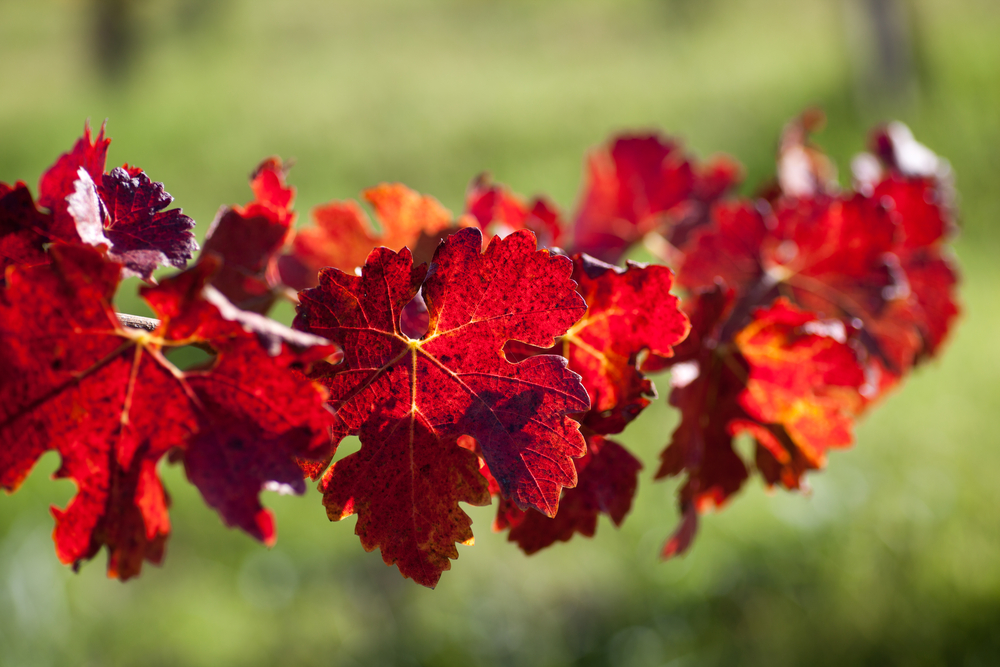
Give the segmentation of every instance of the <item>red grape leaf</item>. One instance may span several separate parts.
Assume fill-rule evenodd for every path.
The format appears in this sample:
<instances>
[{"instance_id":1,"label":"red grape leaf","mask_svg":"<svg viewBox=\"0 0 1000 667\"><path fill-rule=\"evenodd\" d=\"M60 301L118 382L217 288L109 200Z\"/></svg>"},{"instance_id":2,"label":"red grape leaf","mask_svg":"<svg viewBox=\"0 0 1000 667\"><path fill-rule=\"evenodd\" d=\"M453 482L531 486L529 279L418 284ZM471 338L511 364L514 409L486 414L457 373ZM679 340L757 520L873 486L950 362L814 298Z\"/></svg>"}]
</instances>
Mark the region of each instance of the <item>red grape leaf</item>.
<instances>
[{"instance_id":1,"label":"red grape leaf","mask_svg":"<svg viewBox=\"0 0 1000 667\"><path fill-rule=\"evenodd\" d=\"M569 330L562 340L562 353L569 361L570 369L580 374L591 398L591 408L583 423L601 434L621 432L656 395L655 386L637 369L637 358L644 349L663 358L673 355L672 346L683 340L690 329L690 323L679 307L677 298L670 293L674 276L667 267L653 265L645 266L629 262L626 269L618 269L583 255L574 257L574 278L588 306L588 313Z\"/></svg>"},{"instance_id":2,"label":"red grape leaf","mask_svg":"<svg viewBox=\"0 0 1000 667\"><path fill-rule=\"evenodd\" d=\"M663 266L647 266L629 262L624 270L584 255L575 255L573 278L588 307L587 313L550 350L540 350L514 341L504 349L510 360L520 360L541 352L558 353L568 359L570 369L580 375L590 397L591 408L581 422L597 433L604 435L621 432L657 395L654 385L637 367L639 354L645 351L666 358L673 355L672 346L684 339L690 327L686 316L680 311L677 298L670 293L673 278L670 270Z\"/></svg>"},{"instance_id":3,"label":"red grape leaf","mask_svg":"<svg viewBox=\"0 0 1000 667\"><path fill-rule=\"evenodd\" d=\"M590 155L588 162L588 176L574 222L574 251L588 254L614 264L630 246L652 231L669 234L670 223L683 225L685 234L699 222L704 208L691 204L722 196L738 179L739 171L730 160L718 161L705 170L698 168L672 139L653 134L619 137Z\"/></svg>"},{"instance_id":4,"label":"red grape leaf","mask_svg":"<svg viewBox=\"0 0 1000 667\"><path fill-rule=\"evenodd\" d=\"M40 206L48 208L54 216L50 239L57 240L74 241L78 239L75 222L68 212L66 198L75 192L80 168L84 169L93 183L101 183L104 173L108 147L111 140L105 137L105 128L103 124L97 137L92 140L89 123L86 123L83 135L74 145L70 151L60 156L56 161L40 178L38 202Z\"/></svg>"},{"instance_id":5,"label":"red grape leaf","mask_svg":"<svg viewBox=\"0 0 1000 667\"><path fill-rule=\"evenodd\" d=\"M616 526L620 526L630 510L642 464L620 444L595 434L587 437L588 453L575 461L579 478L577 486L564 491L556 515L550 518L533 509L522 511L503 502L495 526L499 528L510 526L508 540L517 543L526 554L530 555L559 541L569 541L575 532L590 538L596 533L598 515L606 514Z\"/></svg>"},{"instance_id":6,"label":"red grape leaf","mask_svg":"<svg viewBox=\"0 0 1000 667\"><path fill-rule=\"evenodd\" d=\"M477 459L457 444L459 436L473 436L506 496L522 507L534 506L549 515L555 514L561 489L577 483L573 458L583 454L585 446L577 424L567 415L588 410L587 393L561 357L543 354L513 365L501 353L506 342L513 339L541 347L550 346L586 311L570 277L573 264L566 258L535 250L534 236L524 230L492 241L483 253L481 232L476 228L458 231L440 245L430 269L413 265L409 250L374 249L358 277L332 268L321 271L319 287L301 292L295 327L334 340L345 349L343 364L318 370L316 375L327 387L339 421L334 437L359 434L362 450L334 464L321 483L329 516L335 520L356 512L360 515L356 529L367 548L380 547L387 562L396 562L402 574L432 587L454 553L453 542L466 540L463 524L450 509L458 501L485 502L485 485L474 486ZM429 330L421 340L412 340L400 331L400 313L421 287L429 315ZM448 517L443 533L428 533L421 519L426 507L432 516ZM427 479L451 480L458 488L424 486ZM350 481L346 472L365 475L367 481Z\"/></svg>"},{"instance_id":7,"label":"red grape leaf","mask_svg":"<svg viewBox=\"0 0 1000 667\"><path fill-rule=\"evenodd\" d=\"M12 265L33 265L48 262L43 246L49 241L49 228L51 224L51 216L41 213L36 207L28 189L23 182L18 182L12 187L0 182L0 273ZM0 289L4 283L0 279Z\"/></svg>"},{"instance_id":8,"label":"red grape leaf","mask_svg":"<svg viewBox=\"0 0 1000 667\"><path fill-rule=\"evenodd\" d=\"M734 296L732 291L717 288L699 293L686 309L691 319L692 329L688 339L677 347L673 365L672 386L669 403L681 410L681 422L675 430L668 446L660 455L661 463L656 475L657 479L685 474L686 479L679 492L679 502L683 520L663 548L662 556L666 558L684 553L691 543L697 528L697 514L723 506L730 496L738 491L748 477L747 467L733 449L732 433L728 427L733 420L747 418L738 398L744 389L747 370L746 361L716 347L718 332L732 310Z\"/></svg>"},{"instance_id":9,"label":"red grape leaf","mask_svg":"<svg viewBox=\"0 0 1000 667\"><path fill-rule=\"evenodd\" d=\"M682 410L682 420L663 455L657 477L688 475L679 497L684 520L664 548L664 558L682 553L689 546L697 526L697 517L692 515L723 505L748 477L746 465L733 449L733 436L746 432L756 440L756 465L768 484L780 483L789 488L799 488L805 471L823 467L828 448L848 446L852 440L853 419L865 404L859 390L866 381L856 348L847 340L851 333L838 320L821 320L781 298L768 308L754 311L750 324L736 334L730 346L719 346L718 338L733 313L733 292L719 288L699 293L691 314L693 329L690 340L699 341L698 348L678 345L670 403Z\"/></svg>"},{"instance_id":10,"label":"red grape leaf","mask_svg":"<svg viewBox=\"0 0 1000 667\"><path fill-rule=\"evenodd\" d=\"M753 322L736 335L734 342L748 365L749 371L746 387L739 400L749 417L764 425L780 426L797 452L796 458L812 469L824 467L826 449L850 446L853 440L853 422L863 403L859 390L866 380L855 351L847 342L848 333L839 321L818 321L813 314L793 307L786 299L779 299L770 307L756 312ZM758 429L753 433L762 447L784 466L792 462L792 457L786 447L779 447L775 438L761 437ZM782 475L789 488L798 488L802 470L796 470L797 476Z\"/></svg>"},{"instance_id":11,"label":"red grape leaf","mask_svg":"<svg viewBox=\"0 0 1000 667\"><path fill-rule=\"evenodd\" d=\"M415 411L402 418L396 413L375 414L361 428L362 449L334 464L322 481L323 501L330 519L335 521L358 514L357 534L367 552L379 547L386 564L396 564L402 574L425 586L435 587L443 571L450 569L450 560L458 557L456 543L473 544L472 521L457 504L488 505L490 500L485 478L479 474L476 455L460 447L451 438L443 437Z\"/></svg>"},{"instance_id":12,"label":"red grape leaf","mask_svg":"<svg viewBox=\"0 0 1000 667\"><path fill-rule=\"evenodd\" d=\"M543 198L536 198L528 204L503 185L494 184L488 174L482 174L471 182L466 193L466 213L474 218L482 230L487 233L486 239L494 235L504 236L515 230L527 229L533 232L539 240L539 245L543 247L557 247L562 239L563 225L560 214L555 205Z\"/></svg>"},{"instance_id":13,"label":"red grape leaf","mask_svg":"<svg viewBox=\"0 0 1000 667\"><path fill-rule=\"evenodd\" d=\"M456 221L448 210L432 197L421 195L401 184L384 184L363 192L364 197L372 206L381 231L376 232L367 216L356 201L337 201L314 208L312 214L313 226L297 231L292 243L293 261L283 262L283 277L288 276L286 283L296 287L315 286L314 274L324 267L332 267L351 272L363 265L371 250L380 245L397 251L407 246L420 262L429 260L441 238L459 228L474 224L471 219L464 217ZM303 275L311 279L307 285L296 284L296 278ZM299 269L296 264L302 265L306 270Z\"/></svg>"},{"instance_id":14,"label":"red grape leaf","mask_svg":"<svg viewBox=\"0 0 1000 667\"><path fill-rule=\"evenodd\" d=\"M97 138L92 141L89 126L85 126L84 134L69 152L62 155L41 177L39 188L39 204L52 212L52 223L49 228L49 240L80 241L93 245L105 244L110 246L109 256L124 265L128 275L137 275L148 281L158 264L183 268L198 248L193 231L195 222L178 209L164 210L173 200L161 183L151 181L142 170L126 165L104 174L109 139L105 138L103 125Z\"/></svg>"},{"instance_id":15,"label":"red grape leaf","mask_svg":"<svg viewBox=\"0 0 1000 667\"><path fill-rule=\"evenodd\" d=\"M212 284L233 303L243 309L261 313L267 312L276 298L274 280L270 278L277 255L285 245L296 216L291 209L296 191L285 183L287 168L278 157L264 159L251 175L250 183L255 199L245 206L225 207L219 211L206 236L202 253L215 253L223 259L222 267L212 280Z\"/></svg>"},{"instance_id":16,"label":"red grape leaf","mask_svg":"<svg viewBox=\"0 0 1000 667\"><path fill-rule=\"evenodd\" d=\"M15 444L0 451L0 486L14 491L43 452L54 448L63 458L58 476L73 478L79 490L65 510L57 510L56 544L61 560L78 564L106 546L110 553L109 574L125 579L138 574L143 559L159 562L169 525L166 499L155 473L155 464L168 450L177 447L200 455L206 441L223 442L225 447L251 452L256 439L271 440L274 457L293 464L297 458L326 458L329 454L327 429L330 417L323 405L323 395L293 369L336 350L315 339L274 324L258 327L205 285L214 267L208 262L142 292L162 322L153 333L122 328L111 305L122 267L88 246L56 245L50 251L53 264L9 270L9 285L0 298L0 343L7 352L0 360L0 440ZM231 456L234 465L215 469L212 484L227 497L241 496L246 508L265 484L247 485L244 470L264 465ZM182 373L162 355L165 348L195 342L206 344L219 351L213 366L205 370ZM269 534L203 489L207 499L231 525L239 525L266 542L274 538ZM261 472L263 478L280 480L290 464Z\"/></svg>"}]
</instances>

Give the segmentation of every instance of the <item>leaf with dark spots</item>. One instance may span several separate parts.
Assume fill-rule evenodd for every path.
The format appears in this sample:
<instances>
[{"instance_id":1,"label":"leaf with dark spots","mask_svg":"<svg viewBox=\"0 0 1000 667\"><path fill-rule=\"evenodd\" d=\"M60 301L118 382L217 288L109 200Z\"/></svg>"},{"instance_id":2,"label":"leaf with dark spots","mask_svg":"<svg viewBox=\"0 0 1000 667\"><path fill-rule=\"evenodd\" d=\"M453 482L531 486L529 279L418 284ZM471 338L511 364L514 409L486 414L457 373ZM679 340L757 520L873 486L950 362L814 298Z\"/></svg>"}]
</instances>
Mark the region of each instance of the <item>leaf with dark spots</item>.
<instances>
[{"instance_id":1,"label":"leaf with dark spots","mask_svg":"<svg viewBox=\"0 0 1000 667\"><path fill-rule=\"evenodd\" d=\"M370 497L386 483L377 479L368 484L349 480L336 470L359 470L363 460L368 476L397 478L399 462L423 460L444 468L429 475L478 475L477 457L464 455L456 441L461 435L474 437L505 495L522 508L533 507L554 515L562 489L577 483L573 458L585 453L577 423L567 416L588 409L587 393L561 357L543 354L513 365L501 355L509 339L548 347L586 311L570 277L573 264L566 258L535 250L534 236L524 230L491 242L484 252L480 230L467 228L449 237L439 248L430 269L414 267L408 250L375 249L358 277L332 268L321 271L319 287L301 292L295 327L335 341L345 349L342 364L318 367L314 375L326 385L339 422L334 436L360 435L363 449L335 466L322 485L327 499L337 498L329 515L336 520L357 510L364 545L378 545L405 575L431 582L427 562L439 573L459 534L451 530L435 535L436 543L405 541L409 523L425 504L440 508L440 494L457 503L452 491L444 487L400 505ZM420 340L412 340L400 331L401 312L421 288L429 316L428 333ZM420 466L408 466L401 473L412 480ZM446 472L463 460L461 472ZM409 480L405 487L428 489Z\"/></svg>"},{"instance_id":2,"label":"leaf with dark spots","mask_svg":"<svg viewBox=\"0 0 1000 667\"><path fill-rule=\"evenodd\" d=\"M479 506L489 504L490 499L485 478L478 473L477 456L434 431L414 412L402 419L391 415L370 420L362 427L361 438L364 445L360 451L334 464L322 480L323 501L331 521L358 513L357 532L366 551L380 548L385 564L396 564L402 574L425 586L435 587L443 571L450 569L450 560L458 557L456 543L473 544L472 521L458 506L459 501ZM397 455L402 448L406 456Z\"/></svg>"}]
</instances>

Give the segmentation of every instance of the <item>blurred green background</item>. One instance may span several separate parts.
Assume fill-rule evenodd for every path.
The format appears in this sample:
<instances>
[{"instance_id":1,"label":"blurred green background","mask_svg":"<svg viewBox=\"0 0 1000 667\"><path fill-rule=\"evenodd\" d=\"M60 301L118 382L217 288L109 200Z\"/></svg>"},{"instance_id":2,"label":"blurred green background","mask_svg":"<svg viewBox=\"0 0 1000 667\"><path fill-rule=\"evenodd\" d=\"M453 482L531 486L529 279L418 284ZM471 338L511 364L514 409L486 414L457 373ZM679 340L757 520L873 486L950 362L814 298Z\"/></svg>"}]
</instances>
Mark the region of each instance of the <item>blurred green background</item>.
<instances>
[{"instance_id":1,"label":"blurred green background","mask_svg":"<svg viewBox=\"0 0 1000 667\"><path fill-rule=\"evenodd\" d=\"M546 192L565 209L575 204L585 152L617 130L657 128L679 136L700 156L727 151L746 165L751 186L772 174L774 143L783 123L810 104L825 108L830 122L818 139L845 172L873 122L896 117L953 164L961 197L963 235L955 245L963 269L965 314L940 360L927 364L860 425L854 449L832 453L828 470L812 476L811 494L767 493L755 480L725 511L709 517L688 556L661 564L657 550L676 524L675 483L652 483L652 470L677 416L660 400L632 425L623 439L646 464L635 509L620 531L602 519L596 539L576 539L529 558L489 530L492 508L469 508L478 536L433 591L416 586L360 547L349 521L330 525L314 490L305 499L266 495L278 515L279 541L270 551L222 525L174 466L162 471L174 499L172 535L165 564L124 585L104 578L104 554L75 574L55 559L48 506L68 502L73 484L48 480L59 460L49 453L16 495L0 497L0 665L614 665L1000 665L1000 397L998 220L1000 209L1000 5L994 0L427 0L285 0L0 0L0 181L36 183L41 171L76 140L87 117L96 125L108 117L112 164L134 163L162 182L204 233L219 205L249 200L246 175L267 154L294 158L299 211L385 180L401 180L459 210L467 181L484 169L523 194Z\"/></svg>"}]
</instances>

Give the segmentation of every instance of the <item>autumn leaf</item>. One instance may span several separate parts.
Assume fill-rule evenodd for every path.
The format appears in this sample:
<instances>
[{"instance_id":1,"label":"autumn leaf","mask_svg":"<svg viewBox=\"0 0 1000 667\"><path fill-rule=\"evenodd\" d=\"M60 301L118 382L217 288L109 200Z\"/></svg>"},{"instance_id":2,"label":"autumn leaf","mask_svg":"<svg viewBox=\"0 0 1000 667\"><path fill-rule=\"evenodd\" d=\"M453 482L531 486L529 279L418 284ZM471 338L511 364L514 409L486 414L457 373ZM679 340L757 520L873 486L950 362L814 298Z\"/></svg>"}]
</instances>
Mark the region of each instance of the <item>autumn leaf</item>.
<instances>
[{"instance_id":1,"label":"autumn leaf","mask_svg":"<svg viewBox=\"0 0 1000 667\"><path fill-rule=\"evenodd\" d=\"M272 157L262 161L251 175L250 184L255 198L244 206L225 207L220 210L207 233L202 254L213 253L222 258L222 266L211 282L228 299L242 309L265 314L276 300L277 280L271 277L277 273L276 263L278 255L288 240L296 215L292 210L296 190L285 183L288 167L278 158Z\"/></svg>"},{"instance_id":2,"label":"autumn leaf","mask_svg":"<svg viewBox=\"0 0 1000 667\"><path fill-rule=\"evenodd\" d=\"M563 223L559 212L553 203L540 196L527 203L512 192L507 187L493 182L488 174L481 174L470 183L466 193L466 213L474 218L488 240L493 235L505 236L513 231L527 229L533 232L539 240L539 245L543 247L557 247L563 236Z\"/></svg>"},{"instance_id":3,"label":"autumn leaf","mask_svg":"<svg viewBox=\"0 0 1000 667\"><path fill-rule=\"evenodd\" d=\"M729 427L731 421L748 418L739 400L744 389L748 371L745 360L718 347L718 336L733 308L734 292L719 287L698 293L685 309L691 319L692 329L687 340L676 347L674 359L665 360L672 365L670 404L681 411L681 420L660 457L660 466L656 474L657 479L684 475L684 481L677 495L683 520L663 548L662 556L666 558L684 553L693 539L698 523L697 515L722 506L740 489L749 476L748 468L733 448L733 434Z\"/></svg>"},{"instance_id":4,"label":"autumn leaf","mask_svg":"<svg viewBox=\"0 0 1000 667\"><path fill-rule=\"evenodd\" d=\"M142 170L128 165L104 172L109 139L104 137L104 126L95 140L91 138L89 126L85 126L84 135L43 174L40 181L38 204L50 210L52 219L47 231L48 241L84 242L89 245L109 245L109 256L123 264L127 275L139 276L148 281L154 269L159 265L183 268L198 248L193 231L195 222L178 209L164 210L174 201L161 183L151 181Z\"/></svg>"},{"instance_id":5,"label":"autumn leaf","mask_svg":"<svg viewBox=\"0 0 1000 667\"><path fill-rule=\"evenodd\" d=\"M727 158L719 158L704 166L697 165L681 149L677 141L655 134L618 136L606 146L591 153L588 159L587 176L573 225L573 251L588 254L607 262L616 263L628 248L650 232L657 232L669 238L676 228L682 238L702 223L708 203L724 196L740 178L740 168Z\"/></svg>"},{"instance_id":6,"label":"autumn leaf","mask_svg":"<svg viewBox=\"0 0 1000 667\"><path fill-rule=\"evenodd\" d=\"M108 215L104 227L104 235L110 243L109 256L121 262L127 271L148 280L156 267L160 265L183 269L198 249L193 233L194 221L177 209L163 210L172 203L173 197L164 191L163 183L152 182L142 170L125 165L103 176L97 191Z\"/></svg>"},{"instance_id":7,"label":"autumn leaf","mask_svg":"<svg viewBox=\"0 0 1000 667\"><path fill-rule=\"evenodd\" d=\"M729 427L736 433L748 429L763 450L757 457L768 455L783 469L778 477L769 472L777 467L772 464L762 469L768 482L773 484L780 480L787 488L799 488L802 474L808 469L819 469L825 465L825 453L828 449L848 447L853 441L853 423L864 402L860 391L866 380L856 352L848 343L848 332L839 321L819 321L813 314L794 307L786 299L780 299L772 305L755 313L753 322L736 335L734 342L749 367L746 387L738 401L752 420L770 428L769 432L740 422Z\"/></svg>"},{"instance_id":8,"label":"autumn leaf","mask_svg":"<svg viewBox=\"0 0 1000 667\"><path fill-rule=\"evenodd\" d=\"M123 267L88 246L56 244L50 251L52 264L8 271L9 285L0 298L0 343L6 351L0 360L0 440L11 445L0 449L0 487L14 491L43 452L57 450L63 462L56 476L74 479L79 491L64 510L53 509L57 523L54 536L60 560L78 565L106 546L109 552L109 575L125 579L137 575L144 559L159 563L169 526L167 498L156 473L156 463L175 447L186 460L189 475L229 525L238 525L265 542L274 541L273 525L256 496L272 480L284 483L298 458L325 458L329 451L327 430L330 418L321 393L297 369L337 351L321 340L271 324L258 323L205 285L215 267L208 262L142 291L161 322L153 333L121 327L112 305ZM164 357L165 349L192 343L207 345L219 353L210 369L182 372ZM210 465L210 484L200 483L199 466Z\"/></svg>"},{"instance_id":9,"label":"autumn leaf","mask_svg":"<svg viewBox=\"0 0 1000 667\"><path fill-rule=\"evenodd\" d=\"M28 189L23 182L18 182L12 187L4 183L0 183L0 272L12 265L33 265L48 262L43 246L50 241L50 228L52 217L43 213L38 210ZM0 290L4 282L0 281Z\"/></svg>"},{"instance_id":10,"label":"autumn leaf","mask_svg":"<svg viewBox=\"0 0 1000 667\"><path fill-rule=\"evenodd\" d=\"M638 482L638 474L642 467L641 463L620 444L595 434L587 437L588 453L576 461L579 482L576 487L564 490L557 514L550 518L533 509L522 511L508 503L501 502L496 527L501 529L509 527L508 540L516 543L529 556L559 541L569 541L576 532L590 538L595 534L599 515L607 515L615 526L620 526L630 510Z\"/></svg>"},{"instance_id":11,"label":"autumn leaf","mask_svg":"<svg viewBox=\"0 0 1000 667\"><path fill-rule=\"evenodd\" d=\"M433 197L422 195L401 184L384 183L363 192L363 197L373 208L380 231L376 231L367 215L354 200L332 202L314 208L311 214L313 225L298 231L291 244L291 255L282 262L282 274L286 284L299 288L315 286L317 272L327 266L350 272L363 265L370 252L379 245L398 251L406 247L421 261L429 260L441 238L459 229L474 224L470 218L457 219Z\"/></svg>"},{"instance_id":12,"label":"autumn leaf","mask_svg":"<svg viewBox=\"0 0 1000 667\"><path fill-rule=\"evenodd\" d=\"M409 250L374 249L358 277L333 268L321 271L319 287L301 292L295 327L341 344L345 353L342 365L317 368L315 376L328 388L338 421L334 437L356 434L361 437L361 450L333 464L320 483L329 517L334 521L358 513L357 531L366 549L380 548L387 563L396 563L403 575L432 587L455 554L454 543L469 540L467 517L455 509L458 500L480 505L489 501L485 479L478 475L478 457L456 443L460 436L474 437L505 495L522 508L534 507L550 516L555 514L561 490L577 483L573 458L584 454L585 442L570 414L585 412L589 406L586 392L560 356L540 355L512 365L501 352L510 339L546 348L584 314L586 308L571 279L572 263L566 258L535 250L535 238L526 230L493 240L483 252L481 232L473 227L450 236L440 245L429 270L424 266L414 267ZM400 313L421 289L429 314L429 329L422 339L412 340L400 331ZM429 530L435 516L441 524Z\"/></svg>"},{"instance_id":13,"label":"autumn leaf","mask_svg":"<svg viewBox=\"0 0 1000 667\"><path fill-rule=\"evenodd\" d=\"M837 320L822 320L781 298L769 307L755 310L748 325L734 335L731 345L719 345L719 336L734 313L734 291L718 288L700 293L691 310L693 347L678 346L670 402L681 410L681 422L662 456L657 478L686 475L679 497L683 521L664 548L665 558L681 553L689 546L697 525L697 515L724 505L748 478L747 465L734 450L733 437L747 432L756 442L755 464L767 483L800 489L804 472L824 467L826 450L851 445L854 419L865 404L860 390L866 380L852 332Z\"/></svg>"}]
</instances>

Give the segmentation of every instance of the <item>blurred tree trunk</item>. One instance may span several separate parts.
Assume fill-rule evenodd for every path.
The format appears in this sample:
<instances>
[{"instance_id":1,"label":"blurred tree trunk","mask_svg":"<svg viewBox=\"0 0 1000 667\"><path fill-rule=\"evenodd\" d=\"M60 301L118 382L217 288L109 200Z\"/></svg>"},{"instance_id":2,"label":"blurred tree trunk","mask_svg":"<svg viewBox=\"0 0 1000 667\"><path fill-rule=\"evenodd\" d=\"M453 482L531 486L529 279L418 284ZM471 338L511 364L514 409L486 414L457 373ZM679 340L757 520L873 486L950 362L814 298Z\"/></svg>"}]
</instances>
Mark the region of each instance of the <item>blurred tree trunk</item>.
<instances>
[{"instance_id":1,"label":"blurred tree trunk","mask_svg":"<svg viewBox=\"0 0 1000 667\"><path fill-rule=\"evenodd\" d=\"M916 62L914 12L908 0L845 0L848 38L854 72L857 95L862 106L877 110L887 107L895 108L916 101L920 90L919 71Z\"/></svg>"},{"instance_id":2,"label":"blurred tree trunk","mask_svg":"<svg viewBox=\"0 0 1000 667\"><path fill-rule=\"evenodd\" d=\"M117 83L127 76L138 42L134 0L89 0L92 25L92 45L93 55L99 74L106 80Z\"/></svg>"}]
</instances>

